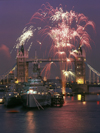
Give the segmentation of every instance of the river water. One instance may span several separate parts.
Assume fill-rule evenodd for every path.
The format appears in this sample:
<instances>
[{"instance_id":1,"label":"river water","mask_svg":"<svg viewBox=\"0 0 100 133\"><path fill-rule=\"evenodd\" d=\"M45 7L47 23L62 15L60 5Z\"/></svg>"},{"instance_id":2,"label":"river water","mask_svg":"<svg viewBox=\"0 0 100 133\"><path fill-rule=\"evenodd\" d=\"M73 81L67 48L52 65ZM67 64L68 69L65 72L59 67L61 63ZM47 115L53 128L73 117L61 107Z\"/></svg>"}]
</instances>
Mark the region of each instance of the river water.
<instances>
[{"instance_id":1,"label":"river water","mask_svg":"<svg viewBox=\"0 0 100 133\"><path fill-rule=\"evenodd\" d=\"M21 106L7 108L2 104L0 104L0 132L3 133L99 133L100 131L100 96L98 95L87 95L86 101L81 102L81 100L79 100L78 101L77 96L71 96L73 97L68 96L65 98L65 102L63 106L64 107L46 107L43 109L34 108L30 109L24 108ZM12 110L16 110L18 112L16 113L11 113ZM93 96L93 100L92 98ZM89 101L88 99L89 97Z\"/></svg>"}]
</instances>

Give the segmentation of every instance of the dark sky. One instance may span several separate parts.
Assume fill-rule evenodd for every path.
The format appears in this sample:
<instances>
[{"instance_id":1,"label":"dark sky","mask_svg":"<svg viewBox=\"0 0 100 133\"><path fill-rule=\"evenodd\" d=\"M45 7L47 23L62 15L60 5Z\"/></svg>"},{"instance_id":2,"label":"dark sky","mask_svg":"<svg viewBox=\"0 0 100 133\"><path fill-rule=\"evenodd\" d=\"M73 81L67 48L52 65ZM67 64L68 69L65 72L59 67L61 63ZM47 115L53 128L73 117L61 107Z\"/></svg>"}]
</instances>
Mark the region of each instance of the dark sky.
<instances>
[{"instance_id":1,"label":"dark sky","mask_svg":"<svg viewBox=\"0 0 100 133\"><path fill-rule=\"evenodd\" d=\"M73 10L78 13L83 13L86 17L87 15L88 19L94 21L96 27L96 31L95 35L93 32L91 35L91 37L94 42L93 44L91 41L91 48L93 49L87 49L86 51L87 59L87 63L88 63L94 68L98 71L100 72L100 61L99 63L100 55L100 12L100 0L47 0L49 1L43 0L0 0L0 75L1 75L9 71L13 66L16 62L16 51L14 50L11 55L9 53L12 49L13 47L16 43L17 38L22 34L22 31L26 25L29 21L33 14L40 8L41 8L41 5L46 3L47 2L48 2L55 8L59 6L59 4L62 4L63 6L67 5L67 11ZM33 58L34 54L33 52L35 48L33 46L29 53L31 58L32 56ZM58 72L55 70L53 71L56 71L54 76L59 76ZM40 55L37 50L38 58ZM54 73L51 72L51 75L53 75Z\"/></svg>"}]
</instances>

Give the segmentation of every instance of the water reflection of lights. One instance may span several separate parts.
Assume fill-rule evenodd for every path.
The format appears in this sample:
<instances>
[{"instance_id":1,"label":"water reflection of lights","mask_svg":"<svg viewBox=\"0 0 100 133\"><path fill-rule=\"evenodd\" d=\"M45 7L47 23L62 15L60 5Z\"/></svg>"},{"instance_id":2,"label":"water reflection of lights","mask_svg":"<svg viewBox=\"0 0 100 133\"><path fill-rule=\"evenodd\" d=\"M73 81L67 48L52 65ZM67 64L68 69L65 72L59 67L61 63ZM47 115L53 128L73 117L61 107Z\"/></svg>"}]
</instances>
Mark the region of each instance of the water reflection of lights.
<instances>
[{"instance_id":1,"label":"water reflection of lights","mask_svg":"<svg viewBox=\"0 0 100 133\"><path fill-rule=\"evenodd\" d=\"M35 129L36 125L34 118L34 113L32 111L28 111L30 112L27 112L26 117L27 115L27 127L26 128L29 133L31 131L29 130Z\"/></svg>"},{"instance_id":2,"label":"water reflection of lights","mask_svg":"<svg viewBox=\"0 0 100 133\"><path fill-rule=\"evenodd\" d=\"M71 100L74 101L74 97L72 95Z\"/></svg>"},{"instance_id":3,"label":"water reflection of lights","mask_svg":"<svg viewBox=\"0 0 100 133\"><path fill-rule=\"evenodd\" d=\"M66 96L63 96L64 103L63 106L67 105Z\"/></svg>"},{"instance_id":4,"label":"water reflection of lights","mask_svg":"<svg viewBox=\"0 0 100 133\"><path fill-rule=\"evenodd\" d=\"M77 100L81 100L81 94L78 94L77 96Z\"/></svg>"},{"instance_id":5,"label":"water reflection of lights","mask_svg":"<svg viewBox=\"0 0 100 133\"><path fill-rule=\"evenodd\" d=\"M83 105L86 105L86 101L83 101Z\"/></svg>"}]
</instances>

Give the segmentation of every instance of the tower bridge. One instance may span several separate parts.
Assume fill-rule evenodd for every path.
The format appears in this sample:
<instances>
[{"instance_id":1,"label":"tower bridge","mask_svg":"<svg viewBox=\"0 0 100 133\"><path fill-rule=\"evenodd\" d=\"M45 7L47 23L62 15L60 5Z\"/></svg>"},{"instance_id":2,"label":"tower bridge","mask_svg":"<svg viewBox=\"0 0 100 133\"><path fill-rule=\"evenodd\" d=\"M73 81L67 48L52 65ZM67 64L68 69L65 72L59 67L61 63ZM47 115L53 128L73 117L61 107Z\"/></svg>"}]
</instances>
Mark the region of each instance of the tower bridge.
<instances>
[{"instance_id":1,"label":"tower bridge","mask_svg":"<svg viewBox=\"0 0 100 133\"><path fill-rule=\"evenodd\" d=\"M89 87L89 85L94 85L94 83L99 83L99 81L100 73L98 72L88 64L86 62L86 55L84 49L81 49L80 46L77 53L77 57L76 58L72 58L71 57L70 62L74 62L75 70L75 82L78 84L74 84L73 89L73 91L77 90L78 91L82 90L87 91ZM27 82L29 75L28 76L29 63L35 63L52 62L67 62L67 59L52 59L54 58L42 59L43 58L39 59L37 58L36 53L34 58L29 58L28 51L24 51L26 50L24 48L22 44L21 50L17 50L16 62L17 74L17 78L18 82ZM86 67L90 68L89 69L89 82L87 87L86 85ZM9 73L4 76L6 77ZM14 69L13 67L12 71ZM93 79L92 77L93 75Z\"/></svg>"},{"instance_id":2,"label":"tower bridge","mask_svg":"<svg viewBox=\"0 0 100 133\"><path fill-rule=\"evenodd\" d=\"M67 62L67 59L55 59L51 58L45 59L38 59L36 55L36 52L35 54L35 58L33 58L29 59L28 56L28 52L24 50L23 46L22 44L20 52L18 49L17 52L17 78L19 82L27 82L28 76L28 66L30 62L33 63L31 62L35 63L50 62ZM75 66L75 81L78 83L84 84L85 82L85 64L86 58L85 51L80 48L79 47L77 54L77 58L70 58L70 62L74 62Z\"/></svg>"}]
</instances>

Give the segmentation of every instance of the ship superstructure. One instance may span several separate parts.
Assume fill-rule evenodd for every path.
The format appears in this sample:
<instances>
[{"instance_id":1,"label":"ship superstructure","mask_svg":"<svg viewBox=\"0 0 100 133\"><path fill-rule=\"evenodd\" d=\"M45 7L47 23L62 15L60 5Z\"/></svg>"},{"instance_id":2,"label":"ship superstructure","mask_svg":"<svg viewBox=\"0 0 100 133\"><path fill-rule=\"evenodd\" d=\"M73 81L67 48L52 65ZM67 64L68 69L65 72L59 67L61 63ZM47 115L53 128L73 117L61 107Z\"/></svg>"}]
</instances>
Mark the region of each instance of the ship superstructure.
<instances>
[{"instance_id":1,"label":"ship superstructure","mask_svg":"<svg viewBox=\"0 0 100 133\"><path fill-rule=\"evenodd\" d=\"M21 98L22 100L23 106L30 107L41 107L46 105L50 105L51 103L51 94L49 93L49 89L47 85L44 84L44 80L43 82L41 75L40 77L40 67L38 63L36 62L34 62L33 65L33 73L32 78L29 78L27 83L25 85L21 94Z\"/></svg>"}]
</instances>

